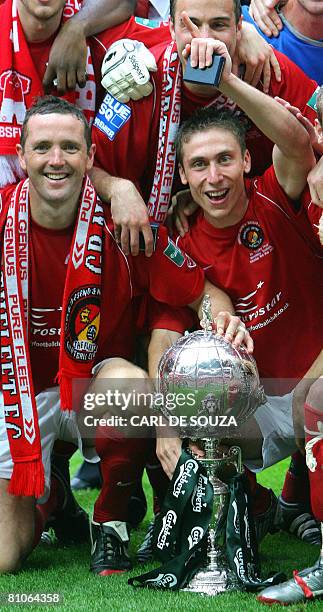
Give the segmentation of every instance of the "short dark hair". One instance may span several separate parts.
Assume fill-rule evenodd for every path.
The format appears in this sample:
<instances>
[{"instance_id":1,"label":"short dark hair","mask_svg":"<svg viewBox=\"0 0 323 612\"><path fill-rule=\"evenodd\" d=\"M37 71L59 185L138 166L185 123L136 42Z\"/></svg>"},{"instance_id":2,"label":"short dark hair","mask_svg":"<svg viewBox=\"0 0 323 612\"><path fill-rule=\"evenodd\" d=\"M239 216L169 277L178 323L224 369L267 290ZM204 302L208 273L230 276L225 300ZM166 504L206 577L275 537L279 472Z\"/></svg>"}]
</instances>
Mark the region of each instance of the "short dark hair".
<instances>
[{"instance_id":1,"label":"short dark hair","mask_svg":"<svg viewBox=\"0 0 323 612\"><path fill-rule=\"evenodd\" d=\"M22 126L20 142L22 148L24 150L28 132L28 122L32 116L39 115L59 114L66 115L72 115L82 122L84 127L84 136L88 152L92 144L91 135L91 131L88 123L82 111L78 107L63 99L52 95L39 97L27 111Z\"/></svg>"},{"instance_id":2,"label":"short dark hair","mask_svg":"<svg viewBox=\"0 0 323 612\"><path fill-rule=\"evenodd\" d=\"M232 0L235 16L235 21L237 25L241 16L241 5L240 0ZM176 0L170 0L170 15L173 22L173 24L175 20L176 6ZM197 3L201 1L202 0L197 0Z\"/></svg>"},{"instance_id":3,"label":"short dark hair","mask_svg":"<svg viewBox=\"0 0 323 612\"><path fill-rule=\"evenodd\" d=\"M229 131L234 135L240 147L242 155L246 152L246 128L240 119L228 110L217 109L213 106L196 110L186 121L181 124L176 137L176 151L178 163L182 166L183 160L183 145L187 143L193 135L199 132L215 128Z\"/></svg>"},{"instance_id":4,"label":"short dark hair","mask_svg":"<svg viewBox=\"0 0 323 612\"><path fill-rule=\"evenodd\" d=\"M317 117L322 128L323 126L323 85L321 86L320 86L317 94L316 101Z\"/></svg>"}]
</instances>

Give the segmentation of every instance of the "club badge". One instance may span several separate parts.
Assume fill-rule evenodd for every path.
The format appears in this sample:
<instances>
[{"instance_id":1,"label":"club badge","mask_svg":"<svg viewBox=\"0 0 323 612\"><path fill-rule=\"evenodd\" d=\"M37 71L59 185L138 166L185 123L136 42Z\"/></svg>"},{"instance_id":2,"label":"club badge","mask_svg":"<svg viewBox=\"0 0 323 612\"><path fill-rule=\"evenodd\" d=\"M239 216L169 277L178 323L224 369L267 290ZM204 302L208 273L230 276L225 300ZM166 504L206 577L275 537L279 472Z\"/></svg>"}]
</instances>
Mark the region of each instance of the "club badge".
<instances>
[{"instance_id":1,"label":"club badge","mask_svg":"<svg viewBox=\"0 0 323 612\"><path fill-rule=\"evenodd\" d=\"M254 250L258 249L262 245L264 241L264 234L262 229L257 222L250 222L245 224L241 227L238 239L240 244L242 244L249 249Z\"/></svg>"},{"instance_id":2,"label":"club badge","mask_svg":"<svg viewBox=\"0 0 323 612\"><path fill-rule=\"evenodd\" d=\"M73 292L70 298L66 313L66 330L65 347L69 354L74 360L84 362L89 362L94 359L97 349L97 339L99 331L100 319L100 298L101 292L99 287L95 286L82 287Z\"/></svg>"}]
</instances>

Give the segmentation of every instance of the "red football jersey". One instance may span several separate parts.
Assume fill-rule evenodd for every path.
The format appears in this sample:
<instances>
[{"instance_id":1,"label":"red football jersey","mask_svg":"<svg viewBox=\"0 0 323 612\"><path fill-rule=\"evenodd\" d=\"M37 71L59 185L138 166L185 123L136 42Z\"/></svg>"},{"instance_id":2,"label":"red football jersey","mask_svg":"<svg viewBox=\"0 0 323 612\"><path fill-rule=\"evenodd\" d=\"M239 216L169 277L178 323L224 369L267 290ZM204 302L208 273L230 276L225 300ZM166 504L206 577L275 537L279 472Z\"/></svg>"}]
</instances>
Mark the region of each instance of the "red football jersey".
<instances>
[{"instance_id":1,"label":"red football jersey","mask_svg":"<svg viewBox=\"0 0 323 612\"><path fill-rule=\"evenodd\" d=\"M204 219L203 214L200 210L189 232L184 238L178 237L177 244L198 262L204 270L207 277L213 284L227 292L233 302L236 312L245 323L255 342L255 356L261 376L266 378L285 379L303 376L322 349L323 343L322 313L323 309L323 287L322 262L304 208L296 212L292 204L278 183L272 166L263 176L246 183L249 199L248 208L242 220L234 226L219 229L214 227ZM277 379L273 386L281 392Z\"/></svg>"},{"instance_id":2,"label":"red football jersey","mask_svg":"<svg viewBox=\"0 0 323 612\"><path fill-rule=\"evenodd\" d=\"M200 268L168 238L166 228L160 227L156 249L151 258L146 258L143 253L137 257L125 256L114 239L109 211L106 207L107 221L104 231L104 261L101 311L107 319L107 334L105 340L99 343L97 362L107 357L118 356L131 359L133 354L135 331L135 313L132 308L132 299L149 292L154 299L177 307L192 303L201 296L204 284L204 275ZM58 370L62 301L65 280L73 231L73 227L63 230L47 230L32 222L30 229L30 305L29 338L31 362L36 394L46 387L52 386ZM11 186L1 192L3 199L10 197L15 186Z\"/></svg>"}]
</instances>

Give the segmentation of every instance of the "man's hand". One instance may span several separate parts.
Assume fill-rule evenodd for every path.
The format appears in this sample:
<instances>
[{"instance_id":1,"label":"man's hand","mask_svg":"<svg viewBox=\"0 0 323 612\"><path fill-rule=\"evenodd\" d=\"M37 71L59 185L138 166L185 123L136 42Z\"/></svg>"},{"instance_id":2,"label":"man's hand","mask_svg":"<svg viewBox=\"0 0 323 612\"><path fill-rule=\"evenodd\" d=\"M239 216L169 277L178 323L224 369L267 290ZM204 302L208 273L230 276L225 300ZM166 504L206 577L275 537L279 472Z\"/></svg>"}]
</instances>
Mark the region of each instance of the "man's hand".
<instances>
[{"instance_id":1,"label":"man's hand","mask_svg":"<svg viewBox=\"0 0 323 612\"><path fill-rule=\"evenodd\" d=\"M312 202L323 209L323 156L321 158L310 172L307 179L310 191Z\"/></svg>"},{"instance_id":2,"label":"man's hand","mask_svg":"<svg viewBox=\"0 0 323 612\"><path fill-rule=\"evenodd\" d=\"M76 86L84 87L86 83L86 71L87 49L86 40L82 24L74 21L74 19L68 19L61 28L56 37L52 45L49 57L48 65L43 80L43 85L45 93L49 93L52 89L55 82L59 94L63 94L68 90L74 90Z\"/></svg>"},{"instance_id":3,"label":"man's hand","mask_svg":"<svg viewBox=\"0 0 323 612\"><path fill-rule=\"evenodd\" d=\"M233 61L233 72L238 76L240 63L246 66L244 77L244 81L255 87L262 78L263 89L264 93L268 93L269 89L271 76L273 71L276 79L279 83L281 80L281 69L272 47L261 37L253 25L245 22L242 23L241 37L237 45Z\"/></svg>"},{"instance_id":4,"label":"man's hand","mask_svg":"<svg viewBox=\"0 0 323 612\"><path fill-rule=\"evenodd\" d=\"M275 95L275 99L290 112L296 117L306 130L308 133L310 138L311 144L315 152L322 156L323 150L322 144L319 143L317 134L315 128L309 119L302 114L299 108L292 105L287 101Z\"/></svg>"},{"instance_id":5,"label":"man's hand","mask_svg":"<svg viewBox=\"0 0 323 612\"><path fill-rule=\"evenodd\" d=\"M189 230L189 218L198 208L198 206L193 199L189 188L178 192L172 197L172 201L167 213L167 218L166 222L170 235L173 235L175 227L182 238Z\"/></svg>"},{"instance_id":6,"label":"man's hand","mask_svg":"<svg viewBox=\"0 0 323 612\"><path fill-rule=\"evenodd\" d=\"M171 479L175 470L178 460L181 454L182 446L182 440L178 437L159 437L157 429L156 452L157 456L162 466L164 471L170 480ZM159 429L159 433L162 432L163 434L163 429Z\"/></svg>"},{"instance_id":7,"label":"man's hand","mask_svg":"<svg viewBox=\"0 0 323 612\"><path fill-rule=\"evenodd\" d=\"M224 43L212 38L202 38L198 26L193 23L189 17L186 11L182 11L181 18L183 23L192 36L191 42L186 45L182 53L184 59L187 60L190 55L191 66L203 69L212 65L214 52L215 53L223 56L226 60L222 76L223 77L230 74L232 62L226 47Z\"/></svg>"},{"instance_id":8,"label":"man's hand","mask_svg":"<svg viewBox=\"0 0 323 612\"><path fill-rule=\"evenodd\" d=\"M143 199L133 183L125 179L118 180L118 188L113 190L111 197L111 212L115 230L115 237L120 244L123 251L127 256L130 253L135 256L139 254L139 232L142 232L145 243L145 256L150 257L153 252L153 236L149 221L147 208Z\"/></svg>"},{"instance_id":9,"label":"man's hand","mask_svg":"<svg viewBox=\"0 0 323 612\"><path fill-rule=\"evenodd\" d=\"M285 2L281 2L278 0L251 0L249 10L249 14L257 24L259 28L263 31L266 36L273 36L277 37L283 26L283 24L277 12L276 8L278 4L281 6L286 3L287 0Z\"/></svg>"},{"instance_id":10,"label":"man's hand","mask_svg":"<svg viewBox=\"0 0 323 612\"><path fill-rule=\"evenodd\" d=\"M224 311L218 313L217 317L214 320L214 331L219 334L224 336L225 340L232 343L234 347L244 346L249 354L252 354L254 349L254 344L250 334L246 328L246 327L239 317Z\"/></svg>"}]
</instances>

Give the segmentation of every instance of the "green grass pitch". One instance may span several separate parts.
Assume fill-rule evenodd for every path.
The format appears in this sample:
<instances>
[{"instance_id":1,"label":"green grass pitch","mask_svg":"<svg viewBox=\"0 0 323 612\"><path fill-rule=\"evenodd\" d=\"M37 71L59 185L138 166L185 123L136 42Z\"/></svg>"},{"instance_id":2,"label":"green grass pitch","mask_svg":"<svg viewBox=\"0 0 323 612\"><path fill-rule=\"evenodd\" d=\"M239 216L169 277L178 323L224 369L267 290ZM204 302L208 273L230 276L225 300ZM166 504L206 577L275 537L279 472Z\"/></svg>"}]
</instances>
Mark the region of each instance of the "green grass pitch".
<instances>
[{"instance_id":1,"label":"green grass pitch","mask_svg":"<svg viewBox=\"0 0 323 612\"><path fill-rule=\"evenodd\" d=\"M17 576L0 576L0 592L29 593L62 593L63 603L55 605L0 605L1 610L16 610L24 607L27 612L36 611L40 612L51 611L118 612L136 611L141 612L164 612L168 611L185 612L250 612L267 609L264 605L257 603L255 595L244 593L236 593L210 598L188 593L171 593L147 590L135 590L127 584L127 575L104 577L93 576L89 571L89 546L64 548L57 546L47 547L43 545L37 548L26 562L22 571ZM261 546L262 571L264 576L271 571L285 571L290 577L293 569L301 569L314 563L319 553L318 547L303 544L287 534L279 533L271 536L267 536ZM288 460L268 470L258 478L261 483L272 488L276 493L280 492ZM140 528L131 535L131 549L132 555L142 539L151 516L151 504L149 504L149 512ZM292 612L317 612L323 609L322 601L315 601L304 605L296 605L286 608ZM79 502L90 512L97 493L88 491L77 494ZM80 459L76 455L72 461L72 474L76 469ZM152 497L146 480L145 489L149 503ZM136 566L131 575L140 574L143 568ZM269 607L273 612L285 609L277 605ZM152 566L144 566L146 571Z\"/></svg>"}]
</instances>

